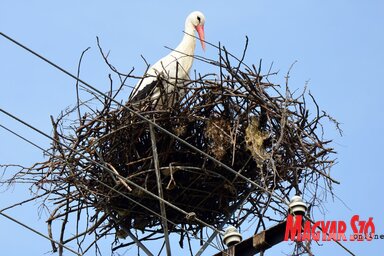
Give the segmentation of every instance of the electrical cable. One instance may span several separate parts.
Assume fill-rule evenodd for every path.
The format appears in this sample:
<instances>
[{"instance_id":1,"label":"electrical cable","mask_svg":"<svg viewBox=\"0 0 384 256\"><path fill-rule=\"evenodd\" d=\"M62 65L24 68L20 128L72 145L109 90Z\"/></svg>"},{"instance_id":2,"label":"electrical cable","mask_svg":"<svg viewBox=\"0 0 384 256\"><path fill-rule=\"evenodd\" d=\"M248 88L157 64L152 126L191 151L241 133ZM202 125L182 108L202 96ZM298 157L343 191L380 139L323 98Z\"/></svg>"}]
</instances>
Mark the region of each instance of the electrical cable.
<instances>
[{"instance_id":1,"label":"electrical cable","mask_svg":"<svg viewBox=\"0 0 384 256\"><path fill-rule=\"evenodd\" d=\"M169 136L177 140L190 148L195 151L216 163L220 166L234 174L258 188L264 191L284 204L288 206L288 202L272 191L270 191L251 180L240 173L236 172L235 170L213 157L174 134L147 118L138 112L127 106L122 104L110 96L102 92L96 88L79 78L75 76L66 70L34 51L12 38L0 31L0 35L20 47L27 51L46 62L57 69L84 85L95 92L122 107L130 112L140 118L147 123L152 125ZM177 207L167 201L148 191L143 191L157 199L162 201L171 207L176 207L176 209L185 214L189 214L188 213ZM140 189L145 190L140 186L122 177L124 179L129 183L134 186ZM223 233L220 231L205 222L206 226L216 231ZM103 169L108 170L109 168L101 166ZM0 109L1 112L6 113L2 109ZM199 221L203 226L204 224ZM111 169L110 171L113 173ZM195 218L197 221L199 220Z\"/></svg>"},{"instance_id":2,"label":"electrical cable","mask_svg":"<svg viewBox=\"0 0 384 256\"><path fill-rule=\"evenodd\" d=\"M118 175L111 170L107 167L85 156L81 153L75 150L70 148L53 138L31 125L7 112L0 108L0 111L9 116L20 122L24 125L46 137L47 137L59 144L64 146L88 160L98 165L102 168L108 171L113 175L115 175L125 180L125 181L129 181L125 177ZM156 212L144 205L112 187L105 183L99 180L96 180L97 182L127 199L136 204L160 218L162 218L162 215ZM53 154L42 148L36 144L15 132L8 128L0 124L0 127L4 129L34 146L40 149L45 153L50 156L54 156ZM198 221L205 226L210 228L214 230L214 232L222 232L212 226L205 223L197 218L194 218ZM147 193L149 191L134 183L140 189ZM220 250L213 242L209 245L218 250ZM176 226L179 226L177 224L167 218L168 222ZM168 205L174 205L169 202L162 199L158 199L163 201ZM197 238L203 242L208 242L201 238ZM181 227L180 228L189 233L191 232ZM181 213L187 214L186 212L181 209L180 210L184 211Z\"/></svg>"},{"instance_id":3,"label":"electrical cable","mask_svg":"<svg viewBox=\"0 0 384 256\"><path fill-rule=\"evenodd\" d=\"M246 181L250 183L256 187L264 191L288 206L288 202L279 196L268 190L240 173L237 172L233 169L210 155L189 143L183 139L167 130L151 120L147 118L138 112L114 99L111 96L107 95L88 83L79 78L72 74L68 71L56 64L29 48L12 38L1 32L0 31L0 35L27 51L46 62L57 69L79 82L100 95L111 101L115 103L119 106L127 110L141 119L147 123L152 125L171 137L177 140L193 150L206 157L216 163L220 166Z\"/></svg>"},{"instance_id":4,"label":"electrical cable","mask_svg":"<svg viewBox=\"0 0 384 256\"><path fill-rule=\"evenodd\" d=\"M36 230L25 224L10 216L6 214L1 211L0 210L0 215L1 215L16 223L29 230L36 234L45 238L49 240L54 243L59 245L73 253L80 256L83 254L80 254L69 247L51 238Z\"/></svg>"}]
</instances>

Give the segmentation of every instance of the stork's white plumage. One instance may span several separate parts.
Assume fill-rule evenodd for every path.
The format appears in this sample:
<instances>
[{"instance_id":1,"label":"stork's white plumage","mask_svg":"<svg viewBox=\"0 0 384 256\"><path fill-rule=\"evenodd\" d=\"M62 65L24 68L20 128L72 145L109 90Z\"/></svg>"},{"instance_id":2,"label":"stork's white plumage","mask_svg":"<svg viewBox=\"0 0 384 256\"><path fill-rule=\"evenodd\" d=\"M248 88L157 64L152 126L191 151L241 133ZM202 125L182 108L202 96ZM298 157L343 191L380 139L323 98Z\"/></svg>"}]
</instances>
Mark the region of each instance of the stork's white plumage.
<instances>
[{"instance_id":1,"label":"stork's white plumage","mask_svg":"<svg viewBox=\"0 0 384 256\"><path fill-rule=\"evenodd\" d=\"M130 103L134 103L149 99L150 104L156 107L165 105L169 107L173 106L177 98L182 98L185 94L185 82L189 80L189 72L193 63L196 40L194 36L194 31L197 31L203 50L205 50L204 35L205 16L199 11L195 11L189 14L185 22L185 32L182 40L176 49L158 61L152 66L148 70L145 75L136 85L132 91L129 100ZM159 101L160 95L162 96L160 102Z\"/></svg>"}]
</instances>

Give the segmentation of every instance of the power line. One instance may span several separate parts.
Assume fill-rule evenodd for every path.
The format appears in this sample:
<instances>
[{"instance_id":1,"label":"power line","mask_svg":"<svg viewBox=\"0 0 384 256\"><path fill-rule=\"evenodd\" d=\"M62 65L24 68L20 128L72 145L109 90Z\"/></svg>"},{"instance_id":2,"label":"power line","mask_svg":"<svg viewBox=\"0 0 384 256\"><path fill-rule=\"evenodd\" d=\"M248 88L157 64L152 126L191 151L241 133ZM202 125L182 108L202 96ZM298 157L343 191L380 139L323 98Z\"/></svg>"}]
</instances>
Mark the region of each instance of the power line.
<instances>
[{"instance_id":1,"label":"power line","mask_svg":"<svg viewBox=\"0 0 384 256\"><path fill-rule=\"evenodd\" d=\"M12 130L6 127L1 124L0 123L0 127L11 133L16 136L28 143L39 149L45 153L48 153L48 151L36 144L30 140L22 136L21 136Z\"/></svg>"},{"instance_id":2,"label":"power line","mask_svg":"<svg viewBox=\"0 0 384 256\"><path fill-rule=\"evenodd\" d=\"M186 141L178 136L172 133L136 111L114 99L114 98L102 92L88 83L79 78L72 74L68 71L56 64L24 45L12 38L1 32L0 31L0 35L27 51L41 59L62 72L79 82L80 82L92 90L96 92L106 98L112 101L121 107L125 108L127 110L140 118L146 122L154 126L166 134L174 138L190 148L195 151L203 155L234 174L239 177L255 186L255 187L260 189L268 193L273 197L277 199L284 204L288 206L288 202L287 202L279 196L263 187L258 184L225 164L196 147ZM153 193L151 195L160 200L164 200L162 199ZM165 203L172 207L176 207L175 205L169 204L164 199ZM209 227L211 226L206 223L200 223ZM138 184L131 184L137 188ZM182 211L180 211L184 214L188 214L186 212ZM217 228L210 227L214 230ZM127 180L130 184L132 182ZM221 231L218 232L222 233Z\"/></svg>"},{"instance_id":3,"label":"power line","mask_svg":"<svg viewBox=\"0 0 384 256\"><path fill-rule=\"evenodd\" d=\"M46 137L67 148L76 153L80 155L86 159L98 165L112 174L117 176L123 179L128 182L130 182L124 176L118 175L111 170L107 167L85 156L81 153L76 150L70 148L53 138L46 134L42 131L24 121L1 109L0 111L9 116L20 122L24 125ZM155 215L160 218L163 218L162 215L156 212L144 205L112 187L105 183L99 180L95 181L122 196L134 203L147 210ZM53 154L43 149L36 144L6 127L0 124L0 126L10 132L16 136L33 145L41 149L47 154L51 156L55 156ZM197 218L194 219L200 222L205 226L211 228L215 232L221 233L221 231L206 223ZM215 249L220 250L214 243L205 240L201 238L197 238L201 241L207 243ZM146 193L152 194L151 192L132 182L133 184ZM177 227L179 225L168 219L166 220ZM173 204L163 199L166 204L171 206ZM184 211L174 206L178 209L175 210L181 210L183 214L188 214ZM189 233L191 232L181 227L180 228L185 231ZM191 233L194 237L196 236Z\"/></svg>"},{"instance_id":4,"label":"power line","mask_svg":"<svg viewBox=\"0 0 384 256\"><path fill-rule=\"evenodd\" d=\"M52 137L35 127L19 118L8 112L0 108L0 112L1 112L10 117L30 128L44 136L50 139L56 143L61 145L67 149L73 152L78 154L85 159L93 163L107 171L111 174L119 177L131 185L141 190L151 196L163 202L172 208L182 213L187 216L189 213L180 208L164 199L135 183L127 178L115 173L108 167L86 156L80 152L74 149ZM211 225L203 221L196 217L193 219L205 226L210 228L215 231L222 233L222 231L218 230Z\"/></svg>"},{"instance_id":5,"label":"power line","mask_svg":"<svg viewBox=\"0 0 384 256\"><path fill-rule=\"evenodd\" d=\"M79 82L83 84L100 95L115 103L119 106L122 107L146 122L154 126L166 134L177 140L193 150L206 157L216 163L220 166L246 181L250 183L256 187L268 193L273 197L277 199L284 204L288 206L288 202L287 202L279 196L263 187L258 184L220 161L203 151L176 135L170 132L156 123L149 119L144 116L138 112L114 99L112 96L107 95L88 83L77 77L68 71L56 64L24 45L12 38L1 32L0 31L0 35L15 44L34 55L41 59L62 72Z\"/></svg>"},{"instance_id":6,"label":"power line","mask_svg":"<svg viewBox=\"0 0 384 256\"><path fill-rule=\"evenodd\" d=\"M67 246L49 237L38 231L23 223L10 216L6 214L1 211L0 210L0 215L1 215L16 223L29 230L36 234L45 238L49 240L54 243L59 245L73 253L80 256L83 254L80 254Z\"/></svg>"},{"instance_id":7,"label":"power line","mask_svg":"<svg viewBox=\"0 0 384 256\"><path fill-rule=\"evenodd\" d=\"M177 140L188 147L211 160L216 163L220 166L246 181L269 194L273 197L277 199L284 204L288 206L288 202L275 193L261 186L255 182L241 174L237 172L232 168L230 167L203 151L162 127L144 116L138 112L127 106L122 104L116 100L112 97L102 92L88 83L77 77L58 65L12 38L1 32L0 31L0 35L15 44L34 55L41 59L62 72L99 94L115 103L119 106L122 107L143 120L149 124L154 126L166 134ZM185 214L188 214L183 210L163 199L154 194L131 181L121 177L122 178L132 185L140 189L159 200L164 202L169 206ZM208 224L202 221L195 217L195 220L208 227L218 232L223 233L220 231ZM104 169L115 174L112 170L94 161L95 164L99 165ZM0 110L1 112L6 113L1 108ZM30 128L34 129L40 133L39 131L30 126ZM341 247L348 251L344 246ZM84 155L80 154L81 155L87 159ZM47 136L46 134L42 133L43 135ZM66 147L66 145L62 145ZM338 243L340 246L342 245Z\"/></svg>"},{"instance_id":8,"label":"power line","mask_svg":"<svg viewBox=\"0 0 384 256\"><path fill-rule=\"evenodd\" d=\"M332 241L336 242L336 243L351 255L353 256L357 256L354 253L345 246L339 241L335 239L332 239ZM308 221L310 221L314 226L315 222L313 220L304 215L303 217ZM324 232L322 228L319 226L316 227L321 231ZM328 237L330 236L330 235L328 231L325 232Z\"/></svg>"}]
</instances>

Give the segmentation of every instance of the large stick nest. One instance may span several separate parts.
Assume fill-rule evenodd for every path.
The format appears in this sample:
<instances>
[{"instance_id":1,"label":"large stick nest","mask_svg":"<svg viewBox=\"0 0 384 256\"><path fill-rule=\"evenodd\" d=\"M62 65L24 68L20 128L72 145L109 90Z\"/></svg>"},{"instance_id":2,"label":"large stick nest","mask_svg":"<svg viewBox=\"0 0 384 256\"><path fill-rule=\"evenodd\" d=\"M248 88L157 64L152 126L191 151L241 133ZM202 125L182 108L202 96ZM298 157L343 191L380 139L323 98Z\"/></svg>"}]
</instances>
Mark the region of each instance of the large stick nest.
<instances>
[{"instance_id":1,"label":"large stick nest","mask_svg":"<svg viewBox=\"0 0 384 256\"><path fill-rule=\"evenodd\" d=\"M164 199L185 212L181 212L165 204L169 232L179 233L182 241L187 230L195 234L205 228L197 219L219 228L222 223L240 225L246 218L256 216L260 218L257 229L264 224L264 220L279 219L267 213L270 206L276 212L285 213L286 206L270 195L276 193L286 200L291 194L303 194L310 183L316 186L322 181L329 189L333 181L329 174L329 168L334 164L333 151L328 145L331 141L322 138L322 119L329 116L320 110L312 95L304 92L296 96L289 91L288 80L283 88L270 82L272 74L260 75L260 68L250 67L233 57L225 50L220 50L220 61L205 60L206 64L216 68L218 74L202 76L188 82L188 92L182 100L171 108L142 111L128 102L126 106L134 109L150 120L255 182L255 186L188 146L155 127L156 144ZM31 177L39 191L47 191L56 206L48 222L51 231L51 223L64 217L64 222L73 214L78 222L89 222L86 229L61 242L65 243L91 232L103 235L117 232L120 237L126 235L126 230L138 229L153 233L163 233L159 200L145 191L158 195L154 156L149 124L126 108L111 100L123 93L119 90L115 92L111 90L108 97L98 95L91 101L82 102L78 100L78 106L64 113L53 121L55 140L44 163L38 163L16 178ZM103 55L110 67L121 78L122 84L135 82L130 74L126 75L117 72ZM85 220L78 216L91 209L94 213ZM309 94L314 113L309 112L306 99ZM312 202L316 202L317 193L310 193ZM61 230L63 238L66 223ZM230 61L236 61L236 66L232 65Z\"/></svg>"}]
</instances>

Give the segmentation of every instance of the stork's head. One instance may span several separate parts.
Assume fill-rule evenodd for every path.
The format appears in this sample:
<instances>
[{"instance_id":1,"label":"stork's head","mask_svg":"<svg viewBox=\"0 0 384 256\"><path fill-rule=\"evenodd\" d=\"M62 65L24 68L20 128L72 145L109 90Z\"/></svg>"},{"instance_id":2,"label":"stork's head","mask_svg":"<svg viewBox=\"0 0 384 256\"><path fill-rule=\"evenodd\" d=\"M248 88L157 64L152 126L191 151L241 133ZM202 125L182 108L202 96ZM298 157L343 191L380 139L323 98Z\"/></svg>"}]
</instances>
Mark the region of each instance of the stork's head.
<instances>
[{"instance_id":1,"label":"stork's head","mask_svg":"<svg viewBox=\"0 0 384 256\"><path fill-rule=\"evenodd\" d=\"M204 33L204 31L205 17L203 13L199 11L195 11L188 15L188 16L186 20L186 27L192 25L197 32L202 46L203 50L205 50Z\"/></svg>"}]
</instances>

